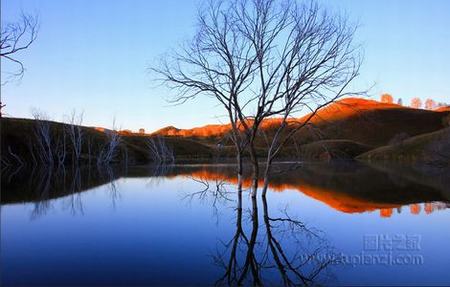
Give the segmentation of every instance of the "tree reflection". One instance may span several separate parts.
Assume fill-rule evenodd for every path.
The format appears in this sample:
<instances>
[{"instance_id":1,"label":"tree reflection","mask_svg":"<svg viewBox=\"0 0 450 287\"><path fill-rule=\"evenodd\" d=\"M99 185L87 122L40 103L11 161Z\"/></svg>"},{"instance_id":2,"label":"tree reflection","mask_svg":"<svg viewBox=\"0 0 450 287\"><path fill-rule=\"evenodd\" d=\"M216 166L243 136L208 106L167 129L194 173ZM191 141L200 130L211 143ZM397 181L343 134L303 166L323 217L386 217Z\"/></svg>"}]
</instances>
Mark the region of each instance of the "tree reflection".
<instances>
[{"instance_id":1,"label":"tree reflection","mask_svg":"<svg viewBox=\"0 0 450 287\"><path fill-rule=\"evenodd\" d=\"M38 168L6 171L5 169L2 175L2 204L10 202L31 202L33 207L29 218L36 219L46 215L51 210L54 208L54 204L59 198L63 210L67 210L73 215L84 215L83 192L97 186L105 184L113 206L115 207L118 199L120 198L120 193L116 182L119 172L108 166L100 169L87 166L78 166L76 165L70 168L61 167L57 168Z\"/></svg>"},{"instance_id":2,"label":"tree reflection","mask_svg":"<svg viewBox=\"0 0 450 287\"><path fill-rule=\"evenodd\" d=\"M193 200L197 200L201 202L206 202L211 198L211 205L213 209L213 216L216 220L216 224L220 223L219 222L219 211L218 204L224 204L232 201L231 196L232 192L229 192L227 189L228 184L223 180L215 179L217 180L209 180L202 177L188 177L193 181L201 185L201 187L197 190L193 192L190 192L183 196L182 200L186 200L191 204Z\"/></svg>"},{"instance_id":3,"label":"tree reflection","mask_svg":"<svg viewBox=\"0 0 450 287\"><path fill-rule=\"evenodd\" d=\"M257 198L251 198L251 204L249 216L250 222L249 227L245 226L243 208L242 189L238 188L237 197L235 232L232 238L227 242L222 242L217 252L213 257L215 264L224 270L222 276L216 281L216 285L278 285L282 284L287 286L300 285L314 285L325 279L326 269L333 261L332 250L328 245L321 232L307 227L302 221L292 218L286 209L276 217L270 216L270 210L266 197L262 197L263 212L259 215ZM262 221L260 226L260 216L262 216ZM245 227L250 228L247 232Z\"/></svg>"}]
</instances>

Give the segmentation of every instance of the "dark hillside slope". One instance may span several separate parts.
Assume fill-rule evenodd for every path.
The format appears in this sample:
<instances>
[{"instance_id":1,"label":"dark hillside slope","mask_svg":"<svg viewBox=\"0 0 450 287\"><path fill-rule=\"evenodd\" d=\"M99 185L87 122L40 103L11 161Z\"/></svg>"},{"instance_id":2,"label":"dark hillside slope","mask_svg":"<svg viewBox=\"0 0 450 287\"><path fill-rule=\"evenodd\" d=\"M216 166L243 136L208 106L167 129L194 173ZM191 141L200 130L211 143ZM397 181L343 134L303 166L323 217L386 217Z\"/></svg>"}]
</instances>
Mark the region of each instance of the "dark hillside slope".
<instances>
[{"instance_id":1,"label":"dark hillside slope","mask_svg":"<svg viewBox=\"0 0 450 287\"><path fill-rule=\"evenodd\" d=\"M423 134L410 138L398 143L381 147L367 152L359 156L358 159L368 161L397 161L403 163L423 163L435 166L450 167L450 127L430 133Z\"/></svg>"},{"instance_id":2,"label":"dark hillside slope","mask_svg":"<svg viewBox=\"0 0 450 287\"><path fill-rule=\"evenodd\" d=\"M36 133L37 121L29 119L7 118L1 118L0 122L1 126L1 147L2 163L20 164L19 160L27 164L31 164L36 161L36 151L38 143ZM147 163L153 161L147 145L150 136L121 135L120 139L120 143L115 153L114 162L122 162L126 159L130 164L143 163ZM173 151L176 160L188 160L202 158L210 158L214 155L211 148L203 144L187 139L165 138L164 142ZM82 151L81 155L82 163L94 163L99 152L107 146L108 142L108 138L107 134L94 128L81 126L82 140ZM70 127L66 124L51 121L47 121L51 135L51 143L52 149L56 150L56 146L61 145L61 135ZM70 163L72 160L71 144L66 133L65 146L67 150L67 157L66 162ZM34 154L29 151L33 150Z\"/></svg>"}]
</instances>

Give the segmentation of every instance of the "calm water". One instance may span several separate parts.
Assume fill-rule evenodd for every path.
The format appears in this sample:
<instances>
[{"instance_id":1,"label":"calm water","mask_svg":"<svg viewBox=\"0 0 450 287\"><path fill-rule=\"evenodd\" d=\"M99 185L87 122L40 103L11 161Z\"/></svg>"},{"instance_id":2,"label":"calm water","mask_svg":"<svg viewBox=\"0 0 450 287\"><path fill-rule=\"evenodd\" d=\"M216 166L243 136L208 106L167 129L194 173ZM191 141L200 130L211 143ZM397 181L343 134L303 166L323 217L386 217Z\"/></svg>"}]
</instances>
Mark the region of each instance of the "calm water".
<instances>
[{"instance_id":1,"label":"calm water","mask_svg":"<svg viewBox=\"0 0 450 287\"><path fill-rule=\"evenodd\" d=\"M450 179L447 172L424 169L373 168L359 164L306 164L296 169L287 164L278 166L278 170L291 169L285 173L277 173L272 180L266 201L259 196L256 201L250 199L247 180L242 191L238 193L232 167L224 165L196 165L161 168L141 167L98 171L85 169L47 172L39 171L5 171L2 175L1 222L1 281L3 285L225 285L338 284L450 284L450 208Z\"/></svg>"}]
</instances>

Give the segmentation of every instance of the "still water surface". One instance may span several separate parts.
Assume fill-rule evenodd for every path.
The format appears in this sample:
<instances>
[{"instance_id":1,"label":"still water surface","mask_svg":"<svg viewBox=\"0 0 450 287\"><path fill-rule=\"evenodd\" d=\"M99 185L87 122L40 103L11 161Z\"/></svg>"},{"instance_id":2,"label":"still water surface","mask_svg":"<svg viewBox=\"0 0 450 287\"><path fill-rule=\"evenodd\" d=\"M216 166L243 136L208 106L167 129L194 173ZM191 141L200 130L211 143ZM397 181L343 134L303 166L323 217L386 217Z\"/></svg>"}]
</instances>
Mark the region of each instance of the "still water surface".
<instances>
[{"instance_id":1,"label":"still water surface","mask_svg":"<svg viewBox=\"0 0 450 287\"><path fill-rule=\"evenodd\" d=\"M250 199L248 180L244 180L242 192L238 192L232 166L223 165L190 165L167 167L139 167L99 171L85 168L65 171L23 171L2 173L1 224L1 285L215 285L350 284L450 284L450 208L450 178L444 171L371 167L360 164L305 164L299 167L281 164L271 182L267 198Z\"/></svg>"}]
</instances>

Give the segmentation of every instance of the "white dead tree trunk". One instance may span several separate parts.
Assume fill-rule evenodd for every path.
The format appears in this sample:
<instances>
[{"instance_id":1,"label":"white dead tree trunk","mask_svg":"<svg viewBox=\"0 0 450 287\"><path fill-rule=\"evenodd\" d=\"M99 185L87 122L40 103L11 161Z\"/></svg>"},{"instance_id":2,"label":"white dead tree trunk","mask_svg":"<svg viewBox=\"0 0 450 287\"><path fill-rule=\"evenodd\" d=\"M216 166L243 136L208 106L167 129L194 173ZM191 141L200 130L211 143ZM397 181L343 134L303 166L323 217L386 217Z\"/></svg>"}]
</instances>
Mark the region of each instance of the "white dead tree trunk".
<instances>
[{"instance_id":1,"label":"white dead tree trunk","mask_svg":"<svg viewBox=\"0 0 450 287\"><path fill-rule=\"evenodd\" d=\"M67 150L66 137L66 133L64 127L61 132L57 137L56 144L56 148L55 153L58 166L64 166L64 165L66 161Z\"/></svg>"},{"instance_id":2,"label":"white dead tree trunk","mask_svg":"<svg viewBox=\"0 0 450 287\"><path fill-rule=\"evenodd\" d=\"M169 164L175 162L175 157L173 151L166 143L163 137L158 136L156 137L152 137L147 139L146 143L149 153L150 158L155 162L159 164Z\"/></svg>"},{"instance_id":3,"label":"white dead tree trunk","mask_svg":"<svg viewBox=\"0 0 450 287\"><path fill-rule=\"evenodd\" d=\"M118 132L115 127L115 119L113 122L113 129L110 131L105 131L105 133L107 137L107 141L105 145L100 151L99 155L97 159L97 165L107 165L111 163L114 159L116 155L118 147L119 147L121 140L120 134Z\"/></svg>"},{"instance_id":4,"label":"white dead tree trunk","mask_svg":"<svg viewBox=\"0 0 450 287\"><path fill-rule=\"evenodd\" d=\"M37 110L33 110L32 114L35 120L35 128L34 130L36 139L37 151L37 155L41 163L51 166L54 164L53 146L52 135L51 129L48 116L44 112Z\"/></svg>"},{"instance_id":5,"label":"white dead tree trunk","mask_svg":"<svg viewBox=\"0 0 450 287\"><path fill-rule=\"evenodd\" d=\"M67 133L72 146L73 153L72 160L72 164L79 164L82 151L83 138L83 134L81 125L83 121L84 112L77 115L75 109L68 118L67 125Z\"/></svg>"}]
</instances>

